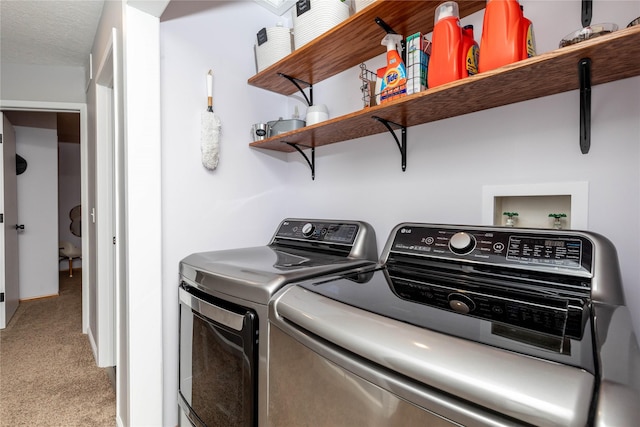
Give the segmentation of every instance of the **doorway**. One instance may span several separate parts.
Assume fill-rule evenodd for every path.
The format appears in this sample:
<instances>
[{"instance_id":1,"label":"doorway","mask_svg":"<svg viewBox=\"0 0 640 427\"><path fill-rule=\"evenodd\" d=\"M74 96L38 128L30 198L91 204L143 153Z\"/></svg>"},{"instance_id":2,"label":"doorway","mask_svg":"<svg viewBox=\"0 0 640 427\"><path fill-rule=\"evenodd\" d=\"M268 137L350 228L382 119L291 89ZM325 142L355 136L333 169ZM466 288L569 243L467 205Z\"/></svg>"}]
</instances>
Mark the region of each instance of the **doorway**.
<instances>
[{"instance_id":1,"label":"doorway","mask_svg":"<svg viewBox=\"0 0 640 427\"><path fill-rule=\"evenodd\" d=\"M26 300L59 294L58 271L69 264L59 263L59 241L65 241L81 249L80 217L72 224L77 226L77 233L72 233L70 211L81 204L80 115L76 112L5 111L4 115L15 129L16 167L17 217L20 228L17 233L18 241L19 299ZM75 262L76 268L80 267L78 258Z\"/></svg>"},{"instance_id":2,"label":"doorway","mask_svg":"<svg viewBox=\"0 0 640 427\"><path fill-rule=\"evenodd\" d=\"M81 189L81 206L93 206L94 191L90 181L95 169L90 162L92 156L89 151L87 124L87 104L19 101L1 101L0 110L10 115L21 113L73 113L79 116L79 130ZM95 233L90 213L85 208L81 215L81 228L82 240L83 263L82 274L82 320L82 333L88 333L90 313L89 303L90 299L89 285L92 273L91 264L95 262L96 252L94 246L95 240L91 238ZM58 254L56 250L54 257Z\"/></svg>"}]
</instances>

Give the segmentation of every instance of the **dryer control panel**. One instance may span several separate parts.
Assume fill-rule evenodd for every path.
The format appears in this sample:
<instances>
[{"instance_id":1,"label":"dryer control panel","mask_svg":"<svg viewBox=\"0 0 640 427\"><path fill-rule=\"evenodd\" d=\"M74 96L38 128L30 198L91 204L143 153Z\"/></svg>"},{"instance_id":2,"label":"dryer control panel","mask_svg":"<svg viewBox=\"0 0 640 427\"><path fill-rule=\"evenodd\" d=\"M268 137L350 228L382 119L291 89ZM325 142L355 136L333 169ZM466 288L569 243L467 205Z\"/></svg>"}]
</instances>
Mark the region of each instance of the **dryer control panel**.
<instances>
[{"instance_id":1,"label":"dryer control panel","mask_svg":"<svg viewBox=\"0 0 640 427\"><path fill-rule=\"evenodd\" d=\"M360 226L356 223L338 222L307 220L284 220L281 224L276 234L275 239L284 239L313 241L330 243L345 244L352 245L355 241Z\"/></svg>"}]
</instances>

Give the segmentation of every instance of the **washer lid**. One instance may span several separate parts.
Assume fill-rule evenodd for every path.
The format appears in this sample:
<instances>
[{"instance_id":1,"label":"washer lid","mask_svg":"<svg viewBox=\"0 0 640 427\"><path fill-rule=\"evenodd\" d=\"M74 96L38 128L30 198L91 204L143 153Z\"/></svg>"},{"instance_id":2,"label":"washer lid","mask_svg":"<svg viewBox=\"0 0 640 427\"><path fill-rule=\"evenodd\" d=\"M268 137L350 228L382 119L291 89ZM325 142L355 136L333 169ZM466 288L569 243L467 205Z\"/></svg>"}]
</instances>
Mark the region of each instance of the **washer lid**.
<instances>
[{"instance_id":1,"label":"washer lid","mask_svg":"<svg viewBox=\"0 0 640 427\"><path fill-rule=\"evenodd\" d=\"M584 370L495 348L411 325L365 311L316 294L298 286L292 286L277 296L270 304L270 320L277 325L283 323L319 337L377 364L421 383L532 425L547 426L555 425L572 426L583 426L587 424L595 382L593 375Z\"/></svg>"},{"instance_id":2,"label":"washer lid","mask_svg":"<svg viewBox=\"0 0 640 427\"><path fill-rule=\"evenodd\" d=\"M455 291L438 290L433 288L429 282L420 283L416 281L410 281L415 293L435 293L434 297L426 297L416 300L410 299L397 291L398 280L389 275L388 266L371 271L368 276L360 271L358 275L348 272L318 279L310 279L296 284L310 291L341 303L404 323L408 327L413 326L517 353L535 357L582 369L591 373L595 372L594 345L592 338L592 323L588 319L582 337L559 337L551 334L516 326L498 318L489 318L478 315L476 309L466 314L438 302L439 297ZM515 300L509 302L510 311L517 310L519 303ZM480 298L474 298L478 304L485 304Z\"/></svg>"},{"instance_id":3,"label":"washer lid","mask_svg":"<svg viewBox=\"0 0 640 427\"><path fill-rule=\"evenodd\" d=\"M369 260L308 251L271 245L266 246L197 253L190 255L180 262L180 273L182 277L196 285L205 292L214 291L261 304L267 304L272 295L285 284L368 265L376 264Z\"/></svg>"}]
</instances>

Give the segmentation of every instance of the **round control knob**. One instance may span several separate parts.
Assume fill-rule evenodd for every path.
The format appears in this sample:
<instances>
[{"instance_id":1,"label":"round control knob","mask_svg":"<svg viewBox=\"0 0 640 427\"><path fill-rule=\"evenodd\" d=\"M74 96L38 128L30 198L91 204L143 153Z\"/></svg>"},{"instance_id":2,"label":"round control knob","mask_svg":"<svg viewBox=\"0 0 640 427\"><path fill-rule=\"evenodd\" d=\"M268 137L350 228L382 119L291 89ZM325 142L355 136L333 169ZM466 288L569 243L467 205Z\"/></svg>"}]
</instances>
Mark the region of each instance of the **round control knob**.
<instances>
[{"instance_id":1,"label":"round control knob","mask_svg":"<svg viewBox=\"0 0 640 427\"><path fill-rule=\"evenodd\" d=\"M302 229L302 233L304 237L309 237L313 234L315 230L315 226L311 223L307 223L303 225Z\"/></svg>"},{"instance_id":2,"label":"round control knob","mask_svg":"<svg viewBox=\"0 0 640 427\"><path fill-rule=\"evenodd\" d=\"M473 300L465 295L456 293L448 295L449 304L450 308L459 313L465 314L469 313L475 309L475 304Z\"/></svg>"},{"instance_id":3,"label":"round control knob","mask_svg":"<svg viewBox=\"0 0 640 427\"><path fill-rule=\"evenodd\" d=\"M454 234L451 238L449 242L449 246L452 252L459 254L466 254L470 252L474 249L476 243L475 239L471 234L464 232L459 232Z\"/></svg>"}]
</instances>

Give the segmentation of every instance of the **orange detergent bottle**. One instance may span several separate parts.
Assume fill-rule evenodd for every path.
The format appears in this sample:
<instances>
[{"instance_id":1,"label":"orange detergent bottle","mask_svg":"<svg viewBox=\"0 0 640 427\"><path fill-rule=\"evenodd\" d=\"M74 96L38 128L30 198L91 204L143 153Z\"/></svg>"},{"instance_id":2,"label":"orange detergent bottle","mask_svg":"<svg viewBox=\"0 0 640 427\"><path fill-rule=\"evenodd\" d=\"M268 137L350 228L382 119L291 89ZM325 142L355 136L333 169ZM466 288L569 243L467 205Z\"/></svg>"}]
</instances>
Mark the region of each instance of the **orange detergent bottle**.
<instances>
[{"instance_id":1,"label":"orange detergent bottle","mask_svg":"<svg viewBox=\"0 0 640 427\"><path fill-rule=\"evenodd\" d=\"M535 54L533 46L533 35L531 22L525 18L518 0L488 0L484 15L483 28L480 45L479 72L491 70L526 58ZM532 46L528 49L528 45Z\"/></svg>"},{"instance_id":2,"label":"orange detergent bottle","mask_svg":"<svg viewBox=\"0 0 640 427\"><path fill-rule=\"evenodd\" d=\"M432 38L431 55L429 59L428 72L428 87L431 88L460 79L466 74L465 67L461 51L463 43L462 30L460 24L458 6L456 2L450 1L440 4L435 12L435 20Z\"/></svg>"}]
</instances>

